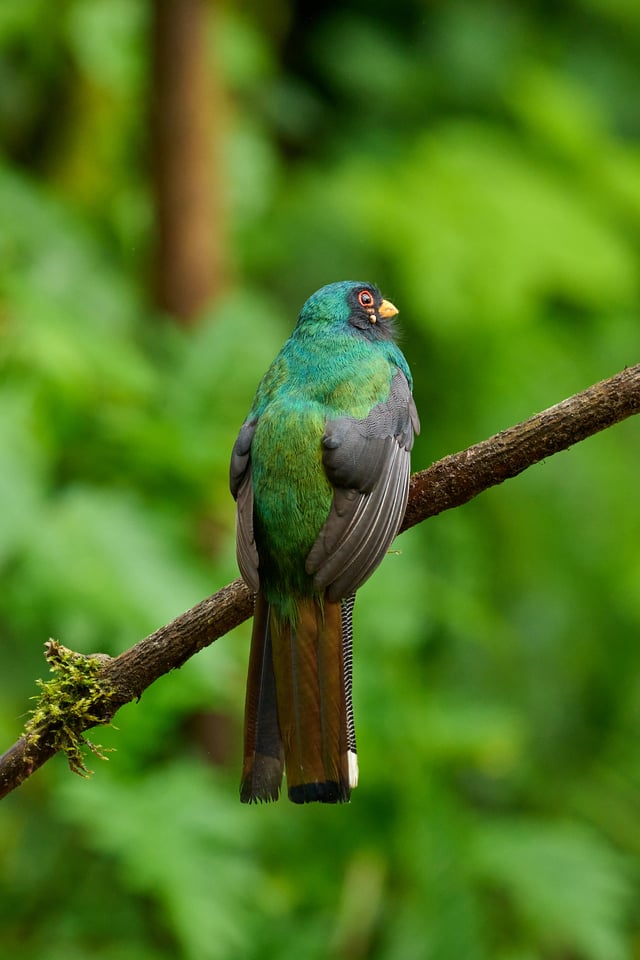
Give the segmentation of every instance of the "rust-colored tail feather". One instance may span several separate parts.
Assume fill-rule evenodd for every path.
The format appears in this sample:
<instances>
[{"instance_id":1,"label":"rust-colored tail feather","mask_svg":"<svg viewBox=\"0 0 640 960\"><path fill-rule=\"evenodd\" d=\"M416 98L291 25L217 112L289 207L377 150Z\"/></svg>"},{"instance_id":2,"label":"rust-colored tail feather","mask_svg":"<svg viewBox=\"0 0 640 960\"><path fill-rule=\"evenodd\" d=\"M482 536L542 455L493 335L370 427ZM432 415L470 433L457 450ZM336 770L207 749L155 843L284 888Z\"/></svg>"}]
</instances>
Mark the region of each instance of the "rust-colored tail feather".
<instances>
[{"instance_id":1,"label":"rust-colored tail feather","mask_svg":"<svg viewBox=\"0 0 640 960\"><path fill-rule=\"evenodd\" d=\"M277 799L282 775L282 749L284 753L289 799L298 803L318 801L327 803L346 802L357 779L351 698L350 643L351 604L347 610L339 603L321 599L305 598L298 601L296 622L280 617L259 595L256 604L245 717L245 757L240 798L246 802ZM348 651L343 644L343 631L347 633Z\"/></svg>"},{"instance_id":2,"label":"rust-colored tail feather","mask_svg":"<svg viewBox=\"0 0 640 960\"><path fill-rule=\"evenodd\" d=\"M341 802L350 799L347 750L347 730L340 604L306 597L298 601L296 624L281 620L272 613L271 620L280 727L284 745L289 798L295 802Z\"/></svg>"}]
</instances>

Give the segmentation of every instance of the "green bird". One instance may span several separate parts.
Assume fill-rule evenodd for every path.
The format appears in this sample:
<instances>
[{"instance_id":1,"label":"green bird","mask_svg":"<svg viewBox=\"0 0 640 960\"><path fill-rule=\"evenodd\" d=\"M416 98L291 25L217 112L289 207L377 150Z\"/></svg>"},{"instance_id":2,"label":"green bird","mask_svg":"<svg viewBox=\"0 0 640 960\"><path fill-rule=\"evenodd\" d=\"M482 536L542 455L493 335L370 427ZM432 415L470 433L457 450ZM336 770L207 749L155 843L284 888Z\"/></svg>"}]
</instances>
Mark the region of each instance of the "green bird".
<instances>
[{"instance_id":1,"label":"green bird","mask_svg":"<svg viewBox=\"0 0 640 960\"><path fill-rule=\"evenodd\" d=\"M305 302L293 332L260 382L249 414L238 435L231 457L230 488L237 501L237 558L243 578L256 595L245 709L244 758L240 793L242 802L277 800L285 769L289 798L295 802L347 802L358 776L352 701L352 614L355 592L379 564L401 525L408 497L410 453L420 423L412 395L412 379L406 360L394 340L395 307L370 283L347 281L325 285Z\"/></svg>"}]
</instances>

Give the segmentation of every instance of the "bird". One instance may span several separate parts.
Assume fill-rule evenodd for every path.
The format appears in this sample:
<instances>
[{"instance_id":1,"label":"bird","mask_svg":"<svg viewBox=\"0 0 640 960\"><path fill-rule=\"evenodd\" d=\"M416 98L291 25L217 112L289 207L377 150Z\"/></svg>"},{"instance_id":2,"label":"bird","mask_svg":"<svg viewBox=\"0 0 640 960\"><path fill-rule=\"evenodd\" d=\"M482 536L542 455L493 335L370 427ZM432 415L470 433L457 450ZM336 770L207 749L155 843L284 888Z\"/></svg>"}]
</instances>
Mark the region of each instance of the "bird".
<instances>
[{"instance_id":1,"label":"bird","mask_svg":"<svg viewBox=\"0 0 640 960\"><path fill-rule=\"evenodd\" d=\"M395 340L396 308L373 283L344 280L323 286L305 301L292 333L260 381L253 403L235 441L230 462L230 490L236 501L236 552L240 573L255 597L244 716L244 755L239 799L245 803L277 801L285 772L289 799L296 803L346 803L359 779L352 698L352 617L355 593L381 562L402 522L408 497L411 448L421 425L412 394L413 382L409 367Z\"/></svg>"}]
</instances>

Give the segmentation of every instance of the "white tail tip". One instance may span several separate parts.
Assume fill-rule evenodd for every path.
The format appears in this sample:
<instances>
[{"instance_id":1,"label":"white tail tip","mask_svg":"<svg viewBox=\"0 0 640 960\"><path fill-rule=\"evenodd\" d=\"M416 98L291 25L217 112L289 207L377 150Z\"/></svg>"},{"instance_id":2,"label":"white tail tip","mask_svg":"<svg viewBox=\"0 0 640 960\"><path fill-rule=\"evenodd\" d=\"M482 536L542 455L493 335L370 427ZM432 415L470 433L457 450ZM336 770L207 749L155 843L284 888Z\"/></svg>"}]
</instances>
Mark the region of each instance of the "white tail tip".
<instances>
[{"instance_id":1,"label":"white tail tip","mask_svg":"<svg viewBox=\"0 0 640 960\"><path fill-rule=\"evenodd\" d=\"M349 786L352 788L356 787L358 783L359 770L358 765L357 755L355 751L349 750L348 753L348 764Z\"/></svg>"}]
</instances>

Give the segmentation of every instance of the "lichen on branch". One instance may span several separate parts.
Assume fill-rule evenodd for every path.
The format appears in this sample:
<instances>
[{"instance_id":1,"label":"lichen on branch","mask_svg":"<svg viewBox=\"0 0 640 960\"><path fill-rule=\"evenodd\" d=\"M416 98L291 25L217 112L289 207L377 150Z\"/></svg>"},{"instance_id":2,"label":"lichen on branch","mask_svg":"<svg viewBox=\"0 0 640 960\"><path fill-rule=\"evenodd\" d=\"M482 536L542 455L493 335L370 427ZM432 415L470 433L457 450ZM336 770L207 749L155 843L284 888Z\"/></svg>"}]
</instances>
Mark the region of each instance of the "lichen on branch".
<instances>
[{"instance_id":1,"label":"lichen on branch","mask_svg":"<svg viewBox=\"0 0 640 960\"><path fill-rule=\"evenodd\" d=\"M101 654L87 656L76 653L53 639L45 644L47 659L54 677L46 681L38 679L36 683L40 690L36 706L32 709L24 731L27 757L39 749L43 738L55 752L62 751L66 756L70 769L79 776L88 777L93 772L84 764L83 749L87 748L100 759L107 759L105 748L86 739L82 733L89 727L110 722L109 702L114 696L114 686L100 673L111 658Z\"/></svg>"}]
</instances>

